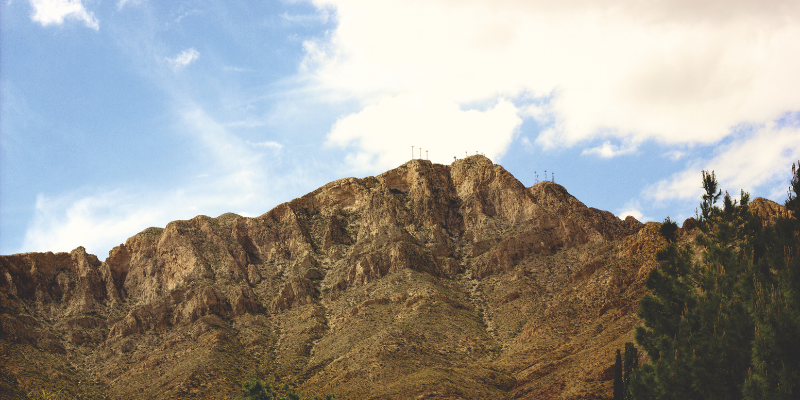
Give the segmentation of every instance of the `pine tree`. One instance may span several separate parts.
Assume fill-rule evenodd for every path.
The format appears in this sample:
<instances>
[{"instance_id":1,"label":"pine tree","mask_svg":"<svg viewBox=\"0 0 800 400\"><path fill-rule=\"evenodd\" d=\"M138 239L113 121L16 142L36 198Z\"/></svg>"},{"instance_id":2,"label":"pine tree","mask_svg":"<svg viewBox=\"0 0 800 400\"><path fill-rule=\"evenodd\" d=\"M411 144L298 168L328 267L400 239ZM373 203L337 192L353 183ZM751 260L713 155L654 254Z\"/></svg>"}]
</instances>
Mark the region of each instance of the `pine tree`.
<instances>
[{"instance_id":1,"label":"pine tree","mask_svg":"<svg viewBox=\"0 0 800 400\"><path fill-rule=\"evenodd\" d=\"M753 335L753 328L746 305L746 289L741 288L741 282L753 281L746 279L750 267L750 249L747 236L752 224L747 208L750 196L742 191L741 206L726 193L721 210L716 204L722 194L714 173L703 172L704 195L698 225L702 232L696 241L701 251L700 261L695 261L694 251L688 245L680 246L671 241L657 255L661 267L652 272L645 283L650 292L641 301L639 314L645 325L637 328L635 337L653 362L638 369L635 380L630 385L630 391L636 399L736 399L741 398L741 390L750 362L749 345Z\"/></svg>"},{"instance_id":2,"label":"pine tree","mask_svg":"<svg viewBox=\"0 0 800 400\"><path fill-rule=\"evenodd\" d=\"M616 351L616 357L614 369L614 400L624 400L624 391L623 372L622 359L619 348Z\"/></svg>"},{"instance_id":3,"label":"pine tree","mask_svg":"<svg viewBox=\"0 0 800 400\"><path fill-rule=\"evenodd\" d=\"M668 216L663 223L660 229L660 234L669 242L675 242L677 238L676 234L678 227L676 223L672 221Z\"/></svg>"},{"instance_id":4,"label":"pine tree","mask_svg":"<svg viewBox=\"0 0 800 400\"><path fill-rule=\"evenodd\" d=\"M714 171L709 174L706 170L702 170L703 183L703 187L706 192L702 197L703 201L701 204L701 215L703 219L710 219L719 209L714 205L718 200L721 195L721 189L717 193L718 185Z\"/></svg>"},{"instance_id":5,"label":"pine tree","mask_svg":"<svg viewBox=\"0 0 800 400\"><path fill-rule=\"evenodd\" d=\"M794 214L796 219L800 210L800 160L798 160L797 164L793 163L792 168L792 178L790 182L790 187L788 193L788 198L784 206Z\"/></svg>"},{"instance_id":6,"label":"pine tree","mask_svg":"<svg viewBox=\"0 0 800 400\"><path fill-rule=\"evenodd\" d=\"M630 387L634 372L638 365L638 351L632 342L627 342L625 345L625 351L623 367L623 385L624 399L627 400L632 399L630 392Z\"/></svg>"},{"instance_id":7,"label":"pine tree","mask_svg":"<svg viewBox=\"0 0 800 400\"><path fill-rule=\"evenodd\" d=\"M749 211L749 195L743 191L738 202L726 192L720 209L716 204L722 195L714 173L702 172L704 192L697 224L702 232L695 240L700 252L699 261L689 246L678 247L672 240L658 254L660 268L653 271L645 283L650 292L640 303L640 315L645 325L637 328L636 339L653 361L639 368L630 380L629 391L635 399L680 399L684 398L725 399L800 399L800 266L800 161L793 167L786 207L791 213L767 226ZM662 236L671 237L670 227L662 227Z\"/></svg>"},{"instance_id":8,"label":"pine tree","mask_svg":"<svg viewBox=\"0 0 800 400\"><path fill-rule=\"evenodd\" d=\"M751 310L755 325L755 335L752 345L752 366L744 386L744 391L746 399L800 399L800 314L800 222L797 215L800 210L800 169L792 165L792 177L786 207L793 212L789 217L777 220L775 224L764 229L754 240L754 298Z\"/></svg>"}]
</instances>

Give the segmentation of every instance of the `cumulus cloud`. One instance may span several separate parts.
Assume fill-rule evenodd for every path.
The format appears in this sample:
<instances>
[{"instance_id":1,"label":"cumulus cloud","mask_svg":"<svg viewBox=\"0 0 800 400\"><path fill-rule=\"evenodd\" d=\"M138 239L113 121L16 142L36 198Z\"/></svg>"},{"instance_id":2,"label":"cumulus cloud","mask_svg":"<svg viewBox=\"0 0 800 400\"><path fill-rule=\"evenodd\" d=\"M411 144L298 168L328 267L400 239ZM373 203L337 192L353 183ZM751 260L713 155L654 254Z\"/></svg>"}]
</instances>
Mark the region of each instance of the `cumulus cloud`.
<instances>
[{"instance_id":1,"label":"cumulus cloud","mask_svg":"<svg viewBox=\"0 0 800 400\"><path fill-rule=\"evenodd\" d=\"M624 219L629 216L631 216L641 222L643 218L643 214L637 209L623 209L625 210L621 212L617 215L620 219Z\"/></svg>"},{"instance_id":2,"label":"cumulus cloud","mask_svg":"<svg viewBox=\"0 0 800 400\"><path fill-rule=\"evenodd\" d=\"M183 51L177 55L173 58L167 58L167 60L175 69L179 69L185 67L193 62L199 58L200 54L198 51L193 48L188 49Z\"/></svg>"},{"instance_id":3,"label":"cumulus cloud","mask_svg":"<svg viewBox=\"0 0 800 400\"><path fill-rule=\"evenodd\" d=\"M785 192L789 174L787 169L795 160L800 159L800 123L778 127L773 123L768 123L745 138L721 147L713 158L707 161L693 160L686 169L648 187L643 192L643 196L657 201L676 200L690 200L699 199L702 193L701 178L701 170L715 171L721 187L732 191L731 195L737 195L740 188L753 194L756 187L766 187L769 194Z\"/></svg>"},{"instance_id":4,"label":"cumulus cloud","mask_svg":"<svg viewBox=\"0 0 800 400\"><path fill-rule=\"evenodd\" d=\"M501 127L517 126L520 117L551 121L535 141L542 147L571 146L592 140L617 138L634 144L652 140L667 144L711 144L730 135L732 127L742 123L764 123L788 111L800 110L800 83L794 71L800 70L800 53L795 50L800 38L800 3L793 1L743 2L693 2L671 1L642 2L627 0L549 2L545 1L392 1L315 0L320 9L335 8L338 25L327 37L305 42L306 57L300 69L325 95L360 100L362 110L344 118L330 132L329 140L337 144L350 137L358 145L352 159L367 163L393 155L400 142L410 147L412 140L391 139L397 119L366 118L368 114L402 115L409 120L423 120L436 126L467 125L472 113L431 113L423 107L412 109L405 102L386 99L433 97L449 101L451 106L505 100L510 112L502 113ZM454 144L463 138L459 129L436 130L428 140ZM507 134L484 138L486 148L508 146ZM615 155L621 152L610 145L588 151L602 155ZM541 106L530 108L524 99L544 100ZM475 110L479 115L492 110Z\"/></svg>"},{"instance_id":5,"label":"cumulus cloud","mask_svg":"<svg viewBox=\"0 0 800 400\"><path fill-rule=\"evenodd\" d=\"M28 0L35 11L30 18L44 26L53 25L60 25L64 23L65 19L74 19L82 22L88 27L97 30L99 29L99 22L93 12L87 11L80 0Z\"/></svg>"},{"instance_id":6,"label":"cumulus cloud","mask_svg":"<svg viewBox=\"0 0 800 400\"><path fill-rule=\"evenodd\" d=\"M645 222L652 221L652 218L643 215L642 211L642 207L638 199L634 199L629 201L628 201L617 215L619 219L624 219L628 216L632 216L641 222Z\"/></svg>"},{"instance_id":7,"label":"cumulus cloud","mask_svg":"<svg viewBox=\"0 0 800 400\"><path fill-rule=\"evenodd\" d=\"M503 155L521 122L512 103L502 99L485 111L461 109L458 103L451 99L439 96L435 93L405 93L394 96L386 96L358 112L339 119L334 125L328 137L328 145L344 146L353 145L357 148L348 158L353 169L364 171L388 169L411 159L411 146L415 146L414 158L424 157L439 163L451 163L454 157L462 158L465 154L481 153L494 160Z\"/></svg>"}]
</instances>

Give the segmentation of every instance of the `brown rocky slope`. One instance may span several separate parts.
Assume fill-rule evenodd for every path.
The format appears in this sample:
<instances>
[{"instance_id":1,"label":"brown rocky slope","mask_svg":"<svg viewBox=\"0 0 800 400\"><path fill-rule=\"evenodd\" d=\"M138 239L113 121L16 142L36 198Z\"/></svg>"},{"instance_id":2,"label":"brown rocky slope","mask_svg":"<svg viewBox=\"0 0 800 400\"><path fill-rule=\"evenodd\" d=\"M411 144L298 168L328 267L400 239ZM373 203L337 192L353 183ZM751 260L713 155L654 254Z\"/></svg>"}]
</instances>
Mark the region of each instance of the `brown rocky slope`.
<instances>
[{"instance_id":1,"label":"brown rocky slope","mask_svg":"<svg viewBox=\"0 0 800 400\"><path fill-rule=\"evenodd\" d=\"M655 265L654 254L664 243L657 233L659 224L643 224L630 217L623 221L608 212L587 207L558 185L546 181L527 188L505 170L482 156L472 156L447 166L416 159L376 177L340 179L253 219L231 214L171 222L164 228L148 228L112 250L104 263L80 247L69 253L32 253L0 256L0 389L6 398L26 398L33 391L61 389L80 398L140 399L220 399L237 394L239 381L249 373L269 379L293 380L306 392L337 393L341 398L364 399L446 398L611 399L614 350L631 340L644 278Z\"/></svg>"}]
</instances>

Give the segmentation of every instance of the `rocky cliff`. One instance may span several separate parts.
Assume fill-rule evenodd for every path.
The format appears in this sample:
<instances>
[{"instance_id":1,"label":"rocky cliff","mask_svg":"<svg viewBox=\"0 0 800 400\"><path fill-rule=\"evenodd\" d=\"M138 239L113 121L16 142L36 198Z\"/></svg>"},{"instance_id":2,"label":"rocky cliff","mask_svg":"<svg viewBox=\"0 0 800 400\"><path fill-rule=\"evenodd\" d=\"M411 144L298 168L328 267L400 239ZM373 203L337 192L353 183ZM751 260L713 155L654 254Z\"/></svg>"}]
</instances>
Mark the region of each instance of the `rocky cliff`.
<instances>
[{"instance_id":1,"label":"rocky cliff","mask_svg":"<svg viewBox=\"0 0 800 400\"><path fill-rule=\"evenodd\" d=\"M655 223L645 225L630 217L623 221L608 212L587 207L558 185L546 181L527 188L505 170L482 156L472 156L447 166L416 159L376 177L340 179L253 219L231 214L171 222L164 228L148 228L112 250L104 263L80 247L69 253L34 253L0 256L0 387L7 398L24 398L33 390L60 389L83 398L112 399L223 398L237 393L238 383L249 372L270 379L294 380L307 392L332 393L351 399L452 398L611 399L614 351L631 339L644 277L655 265L653 254L664 244Z\"/></svg>"}]
</instances>

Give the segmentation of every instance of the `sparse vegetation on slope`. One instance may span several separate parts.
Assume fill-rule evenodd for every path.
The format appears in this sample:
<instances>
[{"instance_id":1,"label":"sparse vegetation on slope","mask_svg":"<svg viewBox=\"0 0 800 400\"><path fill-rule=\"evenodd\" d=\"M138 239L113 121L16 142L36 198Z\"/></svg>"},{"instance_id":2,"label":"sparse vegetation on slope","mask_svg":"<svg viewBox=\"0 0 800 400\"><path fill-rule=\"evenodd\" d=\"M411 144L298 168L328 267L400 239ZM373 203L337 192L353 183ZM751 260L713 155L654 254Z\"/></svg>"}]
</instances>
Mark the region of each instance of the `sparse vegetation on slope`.
<instances>
[{"instance_id":1,"label":"sparse vegetation on slope","mask_svg":"<svg viewBox=\"0 0 800 400\"><path fill-rule=\"evenodd\" d=\"M231 398L228 400L332 400L336 399L336 394L329 394L322 396L312 394L296 393L296 384L288 382L274 384L251 376L244 381L241 386L241 395L237 397Z\"/></svg>"}]
</instances>

